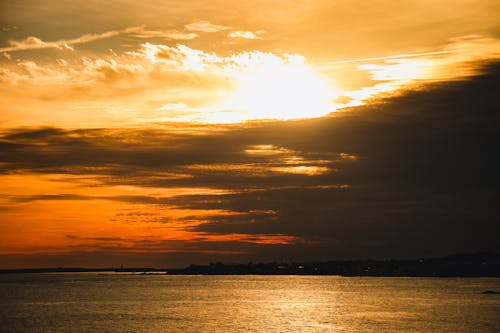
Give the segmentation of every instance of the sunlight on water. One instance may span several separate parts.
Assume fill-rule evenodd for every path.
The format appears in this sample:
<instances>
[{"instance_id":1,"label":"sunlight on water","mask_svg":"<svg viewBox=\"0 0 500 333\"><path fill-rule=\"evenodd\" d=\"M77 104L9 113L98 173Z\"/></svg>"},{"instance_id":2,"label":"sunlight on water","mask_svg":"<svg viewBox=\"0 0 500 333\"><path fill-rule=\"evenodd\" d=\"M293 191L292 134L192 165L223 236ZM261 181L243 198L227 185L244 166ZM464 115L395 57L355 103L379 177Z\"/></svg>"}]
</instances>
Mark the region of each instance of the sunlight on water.
<instances>
[{"instance_id":1,"label":"sunlight on water","mask_svg":"<svg viewBox=\"0 0 500 333\"><path fill-rule=\"evenodd\" d=\"M500 332L500 296L480 294L485 290L499 290L500 279L376 278L349 278L325 276L161 276L102 274L26 274L0 276L0 327L3 332L297 332Z\"/></svg>"}]
</instances>

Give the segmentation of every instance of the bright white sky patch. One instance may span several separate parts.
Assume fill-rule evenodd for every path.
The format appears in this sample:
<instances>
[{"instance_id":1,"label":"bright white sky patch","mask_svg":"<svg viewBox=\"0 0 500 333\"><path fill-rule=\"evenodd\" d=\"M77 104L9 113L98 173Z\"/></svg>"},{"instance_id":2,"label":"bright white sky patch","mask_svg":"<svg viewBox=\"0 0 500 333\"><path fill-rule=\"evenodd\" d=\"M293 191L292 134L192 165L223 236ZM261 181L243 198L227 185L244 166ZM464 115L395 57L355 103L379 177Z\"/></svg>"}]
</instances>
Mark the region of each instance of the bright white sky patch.
<instances>
[{"instance_id":1,"label":"bright white sky patch","mask_svg":"<svg viewBox=\"0 0 500 333\"><path fill-rule=\"evenodd\" d=\"M222 109L239 111L240 120L261 119L292 119L318 117L334 111L331 101L335 96L333 89L307 66L304 58L297 56L286 56L280 57L271 54L253 53L246 60L242 62L243 70L234 73L234 77L237 83L237 87L230 97L218 106ZM224 114L215 116L212 120L224 122Z\"/></svg>"}]
</instances>

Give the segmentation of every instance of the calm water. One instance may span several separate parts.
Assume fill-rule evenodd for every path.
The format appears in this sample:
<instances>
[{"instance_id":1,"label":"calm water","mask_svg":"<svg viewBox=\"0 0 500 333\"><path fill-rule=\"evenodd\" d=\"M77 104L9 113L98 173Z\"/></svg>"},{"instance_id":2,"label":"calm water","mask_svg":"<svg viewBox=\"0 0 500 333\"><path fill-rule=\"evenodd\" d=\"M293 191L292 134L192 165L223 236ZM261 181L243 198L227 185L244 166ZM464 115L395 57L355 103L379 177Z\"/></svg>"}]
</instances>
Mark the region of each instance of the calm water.
<instances>
[{"instance_id":1,"label":"calm water","mask_svg":"<svg viewBox=\"0 0 500 333\"><path fill-rule=\"evenodd\" d=\"M199 276L137 275L83 273L77 274L32 274L0 276L0 332L7 332L500 332L500 295L484 295L479 292L489 289L500 290L500 279L378 278L352 278L316 276Z\"/></svg>"}]
</instances>

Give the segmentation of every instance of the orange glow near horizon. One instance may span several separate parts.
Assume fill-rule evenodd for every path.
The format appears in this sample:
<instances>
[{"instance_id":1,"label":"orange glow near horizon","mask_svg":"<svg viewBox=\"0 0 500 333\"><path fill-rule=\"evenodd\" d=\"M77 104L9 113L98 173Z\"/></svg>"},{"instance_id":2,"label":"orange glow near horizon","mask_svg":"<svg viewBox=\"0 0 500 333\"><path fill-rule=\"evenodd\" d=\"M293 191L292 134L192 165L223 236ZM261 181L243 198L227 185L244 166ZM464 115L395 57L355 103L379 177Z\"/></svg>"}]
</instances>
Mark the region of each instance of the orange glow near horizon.
<instances>
[{"instance_id":1,"label":"orange glow near horizon","mask_svg":"<svg viewBox=\"0 0 500 333\"><path fill-rule=\"evenodd\" d=\"M218 209L204 210L200 209L192 210L161 203L145 204L140 202L142 197L154 200L167 200L173 197L187 195L209 195L216 196L232 193L221 189L170 188L166 189L132 186L114 186L100 185L94 181L82 180L66 175L0 175L4 190L10 194L8 198L1 201L0 205L11 207L2 213L0 243L0 253L7 254L26 253L62 253L74 251L94 251L98 250L143 252L152 251L175 252L183 250L178 243L197 239L201 242L245 242L257 244L285 244L296 241L295 237L280 235L247 235L241 234L213 235L200 232L185 230L206 222L208 218L246 215L242 213ZM276 212L265 212L272 215Z\"/></svg>"}]
</instances>

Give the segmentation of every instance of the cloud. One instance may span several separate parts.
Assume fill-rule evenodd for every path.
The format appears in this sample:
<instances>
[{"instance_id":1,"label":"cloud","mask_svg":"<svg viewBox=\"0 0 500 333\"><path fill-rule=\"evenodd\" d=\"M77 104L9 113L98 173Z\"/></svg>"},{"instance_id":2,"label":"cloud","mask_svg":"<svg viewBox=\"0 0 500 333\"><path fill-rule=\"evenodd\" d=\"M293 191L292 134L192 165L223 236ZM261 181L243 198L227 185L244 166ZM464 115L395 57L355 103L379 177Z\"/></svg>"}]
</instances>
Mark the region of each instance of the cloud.
<instances>
[{"instance_id":1,"label":"cloud","mask_svg":"<svg viewBox=\"0 0 500 333\"><path fill-rule=\"evenodd\" d=\"M226 75L233 75L239 72L250 72L258 68L267 66L270 67L278 65L300 65L304 64L306 60L303 56L296 54L278 54L256 51L236 53L226 57L217 55L216 53L191 48L185 45L179 44L174 47L159 44L143 43L140 51L132 54L143 56L153 63L163 63L174 66L179 70L200 71L208 70Z\"/></svg>"},{"instance_id":2,"label":"cloud","mask_svg":"<svg viewBox=\"0 0 500 333\"><path fill-rule=\"evenodd\" d=\"M179 45L175 47L171 47L166 45L157 45L149 43L142 44L142 52L147 58L149 60L154 63L160 62L163 63L167 63L177 67L182 67L184 62L188 57L191 49L183 45ZM194 54L195 59L199 58L199 56L204 54L200 51ZM200 63L201 59L195 62Z\"/></svg>"},{"instance_id":3,"label":"cloud","mask_svg":"<svg viewBox=\"0 0 500 333\"><path fill-rule=\"evenodd\" d=\"M497 171L500 164L496 153L498 125L496 88L500 78L499 64L483 66L482 73L463 81L439 82L427 87L321 119L219 126L198 125L180 130L178 125L164 125L154 129L91 129L69 130L50 128L4 130L0 141L0 156L4 199L11 190L9 198L17 201L14 212L28 205L55 206L63 200L66 206L88 204L96 209L101 205L117 225L155 228L157 235L169 234L173 237L198 237L204 239L204 249L187 247L177 251L220 251L230 239L242 259L250 253L256 258L275 256L284 249L292 253L309 258L322 254L329 257L375 257L436 255L453 252L498 249L498 210L494 204L498 183ZM176 250L158 237L148 245L139 245L143 235L131 238L131 248ZM74 177L85 180L76 187L56 187L54 182L78 184L69 178L51 180L50 186L33 182L44 177ZM22 176L32 175L28 194L15 193L11 184L22 184ZM292 166L304 171L304 167L324 167L325 173L293 173L280 169ZM112 237L106 234L84 235L68 230L62 234L76 234L82 237ZM256 246L273 240L287 244L260 248ZM4 217L14 213L9 210L0 212ZM18 174L18 181L6 179ZM153 215L136 214L147 211Z\"/></svg>"},{"instance_id":4,"label":"cloud","mask_svg":"<svg viewBox=\"0 0 500 333\"><path fill-rule=\"evenodd\" d=\"M439 51L435 51L411 54L405 54L390 56L351 60L351 62L360 62L383 61L380 63L366 63L358 66L359 69L369 71L374 81L418 81L424 79L431 81L441 81L457 79L476 74L481 68L483 62L500 58L500 41L489 37L478 35L470 35L453 38Z\"/></svg>"},{"instance_id":5,"label":"cloud","mask_svg":"<svg viewBox=\"0 0 500 333\"><path fill-rule=\"evenodd\" d=\"M72 45L81 44L103 39L109 38L123 34L127 34L136 32L142 30L142 27L130 27L125 29L108 31L98 34L86 34L74 39L67 39L49 42L44 41L37 37L31 36L19 41L9 41L10 46L6 47L0 48L0 52L11 52L27 50L54 48L64 50L64 49L74 51Z\"/></svg>"},{"instance_id":6,"label":"cloud","mask_svg":"<svg viewBox=\"0 0 500 333\"><path fill-rule=\"evenodd\" d=\"M84 68L80 74L82 74L88 78L95 78L102 79L108 81L117 78L132 78L135 73L143 71L144 67L140 64L128 63L119 63L113 59L105 60L107 59L99 59L83 58L82 61Z\"/></svg>"},{"instance_id":7,"label":"cloud","mask_svg":"<svg viewBox=\"0 0 500 333\"><path fill-rule=\"evenodd\" d=\"M7 52L36 49L51 48L74 50L66 41L48 42L43 41L36 37L31 36L19 41L9 41L10 47L0 49L2 51Z\"/></svg>"},{"instance_id":8,"label":"cloud","mask_svg":"<svg viewBox=\"0 0 500 333\"><path fill-rule=\"evenodd\" d=\"M191 32L184 32L176 30L149 30L141 29L131 34L135 37L144 39L159 38L169 40L191 40L197 38L198 34Z\"/></svg>"},{"instance_id":9,"label":"cloud","mask_svg":"<svg viewBox=\"0 0 500 333\"><path fill-rule=\"evenodd\" d=\"M427 52L413 53L405 54L401 54L385 56L374 57L366 58L351 59L343 60L339 60L328 63L332 65L338 64L352 63L372 61L383 60L394 60L410 58L414 58L426 56L432 56L448 54L452 53L452 51L431 51Z\"/></svg>"},{"instance_id":10,"label":"cloud","mask_svg":"<svg viewBox=\"0 0 500 333\"><path fill-rule=\"evenodd\" d=\"M221 25L217 25L205 20L200 20L193 22L185 26L187 30L191 31L195 31L211 33L229 29L231 27Z\"/></svg>"},{"instance_id":11,"label":"cloud","mask_svg":"<svg viewBox=\"0 0 500 333\"><path fill-rule=\"evenodd\" d=\"M50 63L39 61L21 60L0 69L0 83L4 90L2 101L3 118L10 123L22 123L22 125L43 124L64 124L70 119L92 126L100 126L105 123L139 123L159 121L205 121L209 119L215 119L225 112L232 116L238 115L234 107L220 105L222 97L232 93L246 74L254 73L258 70L265 72L264 67L277 66L278 70L290 67L299 70L304 66L305 59L298 55L278 54L255 51L237 53L225 56L180 44L173 46L161 44L143 43L138 51L131 51L120 54L113 53L99 58L83 57L79 59L59 58ZM165 105L185 104L183 108L161 108ZM22 118L13 116L22 111L32 116ZM42 108L49 109L53 112L37 112Z\"/></svg>"},{"instance_id":12,"label":"cloud","mask_svg":"<svg viewBox=\"0 0 500 333\"><path fill-rule=\"evenodd\" d=\"M57 129L48 128L20 132L14 131L3 136L2 141L5 150L21 158L15 163L12 159L13 166L17 164L21 168L27 167L36 160L45 160L31 171L47 169L66 173L67 168L84 173L91 171L105 174L109 172L114 173L126 160L133 173L138 172L138 180L147 174L152 181L156 173L160 179L167 180L165 172L157 170L156 160L169 169L172 176L169 181L181 181L187 176L201 179L211 176L223 179L236 176L246 178L279 177L279 175L287 175L291 177L319 175L331 172L331 164L341 163L341 154L324 153L316 154L311 152L305 153L279 146L250 144L254 139L242 139L237 143L230 143L225 139L209 132L201 138L194 128L190 135L186 136L188 132L176 134L168 129L166 137L162 134L162 130L137 130L132 132L115 130L92 130L64 131ZM113 145L122 145L127 142L134 143L118 154L114 151ZM37 153L40 142L57 148L53 152L42 150ZM224 145L226 150L218 152L208 150L210 144ZM144 158L137 160L132 157L140 152ZM89 155L93 156L89 163L84 162ZM191 184L197 180L184 179ZM22 161L21 155L25 155L27 159ZM96 164L103 166L96 169ZM192 148L185 150L186 145ZM79 152L74 155L69 152Z\"/></svg>"},{"instance_id":13,"label":"cloud","mask_svg":"<svg viewBox=\"0 0 500 333\"><path fill-rule=\"evenodd\" d=\"M94 59L85 57L80 59L79 64L69 63L64 59L56 59L57 66L52 65L48 66L32 61L18 61L15 68L7 69L0 69L0 82L5 86L9 86L15 90L22 86L26 97L36 95L39 93L43 94L45 99L59 99L64 100L68 98L68 93L73 93L75 89L79 89L80 98L85 96L91 91L98 93L103 93L105 89L109 91L117 87L96 87L95 84L100 83L107 83L108 84L122 80L137 78L145 71L145 67L140 62L127 61L117 58L110 57L106 59Z\"/></svg>"},{"instance_id":14,"label":"cloud","mask_svg":"<svg viewBox=\"0 0 500 333\"><path fill-rule=\"evenodd\" d=\"M261 30L255 31L257 32L238 30L234 30L236 31L232 31L227 35L231 38L235 38L252 39L262 39L262 37L261 35L265 34L265 31Z\"/></svg>"},{"instance_id":15,"label":"cloud","mask_svg":"<svg viewBox=\"0 0 500 333\"><path fill-rule=\"evenodd\" d=\"M2 31L6 32L14 30L16 30L19 28L16 26L5 26L7 27L2 27Z\"/></svg>"},{"instance_id":16,"label":"cloud","mask_svg":"<svg viewBox=\"0 0 500 333\"><path fill-rule=\"evenodd\" d=\"M22 72L16 71L16 67L2 69L1 73L4 83L18 83L23 80L30 84L35 84L37 79L44 81L60 82L66 84L72 84L86 82L94 76L102 77L102 72L109 69L109 73L124 73L126 77L130 72L141 73L152 79L164 72L170 75L174 72L201 72L206 71L207 76L218 75L226 79L238 72L249 72L258 67L276 65L284 65L301 64L305 63L305 58L296 54L278 54L255 51L237 53L224 57L212 52L207 52L180 44L171 46L146 42L141 45L139 51L130 51L120 55L113 54L107 57L99 58L81 57L79 63L70 63L64 59L57 59L57 63L62 66L55 67L29 60L18 62L17 67L28 71L28 75L23 76ZM155 86L156 81L152 80Z\"/></svg>"},{"instance_id":17,"label":"cloud","mask_svg":"<svg viewBox=\"0 0 500 333\"><path fill-rule=\"evenodd\" d=\"M340 73L351 65L354 72L349 72L355 75L360 75L363 70L369 75L369 81L365 81L357 90L343 91L339 107L347 107L360 105L372 99L389 94L397 94L409 89L418 89L433 82L442 82L454 80L460 80L480 73L484 63L500 60L500 43L498 39L482 35L466 35L453 38L436 50L412 53L408 53L356 59L351 59L328 62L321 66L325 70L332 70L332 76L338 69Z\"/></svg>"}]
</instances>

